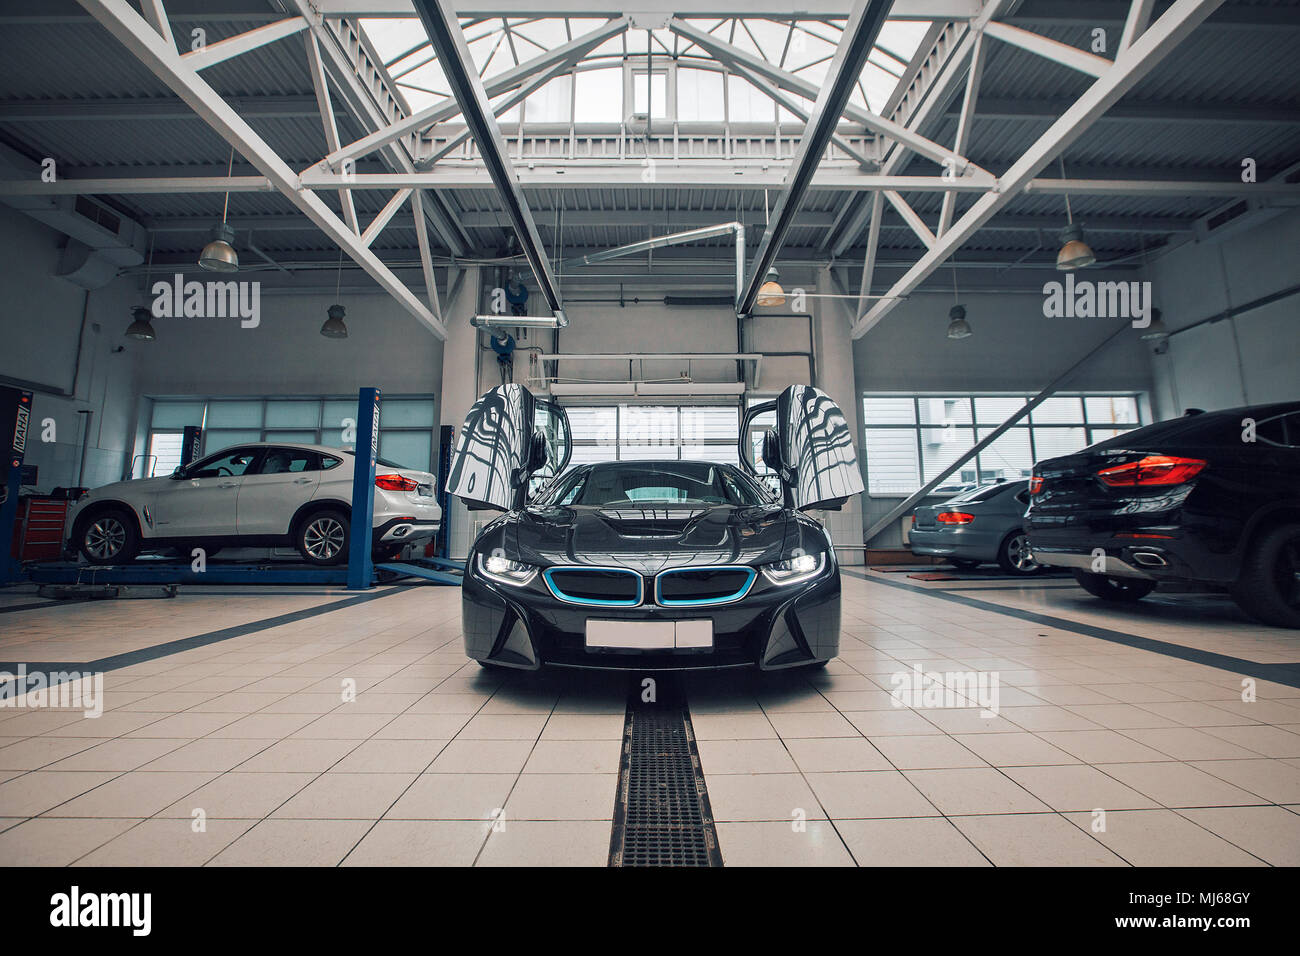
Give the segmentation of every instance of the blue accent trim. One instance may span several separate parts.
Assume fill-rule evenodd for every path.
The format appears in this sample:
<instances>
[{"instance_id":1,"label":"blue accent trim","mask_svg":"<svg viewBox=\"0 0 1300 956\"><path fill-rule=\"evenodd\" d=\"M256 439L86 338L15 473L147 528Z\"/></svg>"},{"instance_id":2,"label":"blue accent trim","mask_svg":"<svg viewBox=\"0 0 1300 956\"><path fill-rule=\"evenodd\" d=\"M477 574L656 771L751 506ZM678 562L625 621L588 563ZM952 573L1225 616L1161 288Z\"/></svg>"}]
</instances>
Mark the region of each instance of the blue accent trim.
<instances>
[{"instance_id":1,"label":"blue accent trim","mask_svg":"<svg viewBox=\"0 0 1300 956\"><path fill-rule=\"evenodd\" d=\"M591 566L557 566L544 570L543 577L553 597L563 602L577 605L597 607L635 607L642 604L644 597L644 578L640 573L626 568ZM563 592L550 576L557 571L593 571L625 574L633 576L637 582L637 598L631 601L621 600L616 601L573 597Z\"/></svg>"},{"instance_id":2,"label":"blue accent trim","mask_svg":"<svg viewBox=\"0 0 1300 956\"><path fill-rule=\"evenodd\" d=\"M758 575L753 567L733 565L729 566L709 566L705 565L669 569L657 574L655 581L655 603L663 607L679 607L720 605L732 603L743 599L748 593ZM730 596L719 598L689 599L673 599L665 600L662 596L660 584L663 577L686 572L713 571L725 571L727 570L739 570L747 572L748 577L744 585Z\"/></svg>"}]
</instances>

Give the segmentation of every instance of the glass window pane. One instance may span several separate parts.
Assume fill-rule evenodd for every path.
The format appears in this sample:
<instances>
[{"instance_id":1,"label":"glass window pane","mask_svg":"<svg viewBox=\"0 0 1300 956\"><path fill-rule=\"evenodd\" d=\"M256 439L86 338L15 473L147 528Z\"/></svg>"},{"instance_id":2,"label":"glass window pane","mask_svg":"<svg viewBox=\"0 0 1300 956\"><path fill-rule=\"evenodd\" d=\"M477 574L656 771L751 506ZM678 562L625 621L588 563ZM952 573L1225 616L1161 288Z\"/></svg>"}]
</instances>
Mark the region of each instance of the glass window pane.
<instances>
[{"instance_id":1,"label":"glass window pane","mask_svg":"<svg viewBox=\"0 0 1300 956\"><path fill-rule=\"evenodd\" d=\"M261 428L262 423L263 404L261 400L217 401L209 403L206 427L211 428Z\"/></svg>"},{"instance_id":2,"label":"glass window pane","mask_svg":"<svg viewBox=\"0 0 1300 956\"><path fill-rule=\"evenodd\" d=\"M662 445L676 445L678 438L678 414L676 406L621 406L619 422L619 444Z\"/></svg>"},{"instance_id":3,"label":"glass window pane","mask_svg":"<svg viewBox=\"0 0 1300 956\"><path fill-rule=\"evenodd\" d=\"M725 463L739 465L739 456L735 444L682 444L681 449L681 455L682 459Z\"/></svg>"},{"instance_id":4,"label":"glass window pane","mask_svg":"<svg viewBox=\"0 0 1300 956\"><path fill-rule=\"evenodd\" d=\"M936 428L922 428L923 483L933 479L964 454L975 446L974 429L955 426ZM975 463L973 459L964 469L974 473ZM948 483L954 483L957 477L955 473Z\"/></svg>"},{"instance_id":5,"label":"glass window pane","mask_svg":"<svg viewBox=\"0 0 1300 956\"><path fill-rule=\"evenodd\" d=\"M531 94L524 102L525 118L526 122L541 123L569 123L572 100L573 82L572 74L552 79L540 89Z\"/></svg>"},{"instance_id":6,"label":"glass window pane","mask_svg":"<svg viewBox=\"0 0 1300 956\"><path fill-rule=\"evenodd\" d=\"M431 427L435 426L434 413L434 402L430 400L389 400L381 401L380 414L381 428L404 427Z\"/></svg>"},{"instance_id":7,"label":"glass window pane","mask_svg":"<svg viewBox=\"0 0 1300 956\"><path fill-rule=\"evenodd\" d=\"M182 428L186 426L199 426L203 424L204 408L204 402L156 402L153 407L151 423L154 428Z\"/></svg>"},{"instance_id":8,"label":"glass window pane","mask_svg":"<svg viewBox=\"0 0 1300 956\"><path fill-rule=\"evenodd\" d=\"M431 434L427 432L385 431L380 429L379 456L402 466L423 471L429 470L432 462L432 447Z\"/></svg>"},{"instance_id":9,"label":"glass window pane","mask_svg":"<svg viewBox=\"0 0 1300 956\"><path fill-rule=\"evenodd\" d=\"M151 432L148 453L151 459L144 464L147 470L146 477L163 476L171 474L180 463L183 444L183 432Z\"/></svg>"},{"instance_id":10,"label":"glass window pane","mask_svg":"<svg viewBox=\"0 0 1300 956\"><path fill-rule=\"evenodd\" d=\"M313 430L276 430L265 432L265 441L305 444L315 444L317 440L317 433Z\"/></svg>"},{"instance_id":11,"label":"glass window pane","mask_svg":"<svg viewBox=\"0 0 1300 956\"><path fill-rule=\"evenodd\" d=\"M314 431L319 423L320 403L316 401L269 401L266 408L266 427L293 428L308 428Z\"/></svg>"},{"instance_id":12,"label":"glass window pane","mask_svg":"<svg viewBox=\"0 0 1300 956\"><path fill-rule=\"evenodd\" d=\"M864 422L869 425L900 424L916 424L916 408L912 397L880 397L868 396L863 399Z\"/></svg>"},{"instance_id":13,"label":"glass window pane","mask_svg":"<svg viewBox=\"0 0 1300 956\"><path fill-rule=\"evenodd\" d=\"M937 426L972 424L970 399L966 396L926 396L919 399L918 404L921 424Z\"/></svg>"},{"instance_id":14,"label":"glass window pane","mask_svg":"<svg viewBox=\"0 0 1300 956\"><path fill-rule=\"evenodd\" d=\"M622 68L601 68L581 71L576 76L575 105L575 121L580 123L591 122L622 122L623 116Z\"/></svg>"},{"instance_id":15,"label":"glass window pane","mask_svg":"<svg viewBox=\"0 0 1300 956\"><path fill-rule=\"evenodd\" d=\"M210 454L232 445L251 442L257 442L262 440L262 434L260 429L206 429L203 436L204 454Z\"/></svg>"},{"instance_id":16,"label":"glass window pane","mask_svg":"<svg viewBox=\"0 0 1300 956\"><path fill-rule=\"evenodd\" d=\"M728 118L730 122L773 122L775 117L775 105L773 100L742 77L729 74L727 88L729 114Z\"/></svg>"},{"instance_id":17,"label":"glass window pane","mask_svg":"<svg viewBox=\"0 0 1300 956\"><path fill-rule=\"evenodd\" d=\"M678 445L671 443L645 444L623 444L619 446L619 460L651 459L656 460L674 460L678 458Z\"/></svg>"},{"instance_id":18,"label":"glass window pane","mask_svg":"<svg viewBox=\"0 0 1300 956\"><path fill-rule=\"evenodd\" d=\"M342 440L342 433L341 429L324 429L321 433L320 444L333 448L352 447L351 445L345 446Z\"/></svg>"},{"instance_id":19,"label":"glass window pane","mask_svg":"<svg viewBox=\"0 0 1300 956\"><path fill-rule=\"evenodd\" d=\"M1116 437L1134 429L1132 428L1089 428L1089 444L1095 444Z\"/></svg>"},{"instance_id":20,"label":"glass window pane","mask_svg":"<svg viewBox=\"0 0 1300 956\"><path fill-rule=\"evenodd\" d=\"M615 460L616 456L613 447L591 444L575 444L570 461L570 466Z\"/></svg>"},{"instance_id":21,"label":"glass window pane","mask_svg":"<svg viewBox=\"0 0 1300 956\"><path fill-rule=\"evenodd\" d=\"M1038 461L1074 453L1087 446L1086 430L1082 428L1039 428L1034 429L1035 450Z\"/></svg>"},{"instance_id":22,"label":"glass window pane","mask_svg":"<svg viewBox=\"0 0 1300 956\"><path fill-rule=\"evenodd\" d=\"M342 428L344 419L356 420L358 405L357 401L332 400L324 402L322 408L321 423L322 427L333 428Z\"/></svg>"},{"instance_id":23,"label":"glass window pane","mask_svg":"<svg viewBox=\"0 0 1300 956\"><path fill-rule=\"evenodd\" d=\"M648 113L653 109L652 118L663 118L667 116L667 75L656 71L647 83L647 72L636 72L633 77L634 95L633 113Z\"/></svg>"},{"instance_id":24,"label":"glass window pane","mask_svg":"<svg viewBox=\"0 0 1300 956\"><path fill-rule=\"evenodd\" d=\"M992 480L998 478L1016 479L1029 476L1032 470L1033 461L1028 428L1014 427L979 453L980 480ZM993 429L986 428L978 430L980 440L988 436Z\"/></svg>"},{"instance_id":25,"label":"glass window pane","mask_svg":"<svg viewBox=\"0 0 1300 956\"><path fill-rule=\"evenodd\" d=\"M703 407L682 407L681 412L681 441L686 442L700 442L714 440L735 443L739 419L738 409L734 406Z\"/></svg>"},{"instance_id":26,"label":"glass window pane","mask_svg":"<svg viewBox=\"0 0 1300 956\"><path fill-rule=\"evenodd\" d=\"M917 456L916 432L911 429L881 428L867 428L865 434L865 454L868 479L868 492L873 495L908 495L920 486L920 471Z\"/></svg>"},{"instance_id":27,"label":"glass window pane","mask_svg":"<svg viewBox=\"0 0 1300 956\"><path fill-rule=\"evenodd\" d=\"M611 406L580 406L565 409L569 419L573 439L575 443L584 442L594 442L601 445L615 445L617 438L617 409Z\"/></svg>"},{"instance_id":28,"label":"glass window pane","mask_svg":"<svg viewBox=\"0 0 1300 956\"><path fill-rule=\"evenodd\" d=\"M1047 399L1030 413L1034 424L1078 424L1084 421L1083 417L1082 400L1078 397L1069 397L1055 396Z\"/></svg>"},{"instance_id":29,"label":"glass window pane","mask_svg":"<svg viewBox=\"0 0 1300 956\"><path fill-rule=\"evenodd\" d=\"M709 70L679 69L677 76L677 118L682 121L708 121L721 122L725 115L724 108L723 77L721 73Z\"/></svg>"},{"instance_id":30,"label":"glass window pane","mask_svg":"<svg viewBox=\"0 0 1300 956\"><path fill-rule=\"evenodd\" d=\"M1028 397L1015 396L1013 397L978 397L974 398L976 419L979 424L996 426L1000 424L1024 406ZM1020 421L1025 423L1029 422L1027 414Z\"/></svg>"},{"instance_id":31,"label":"glass window pane","mask_svg":"<svg viewBox=\"0 0 1300 956\"><path fill-rule=\"evenodd\" d=\"M1096 396L1084 398L1084 403L1088 422L1092 424L1135 424L1139 422L1137 400L1132 396Z\"/></svg>"}]
</instances>

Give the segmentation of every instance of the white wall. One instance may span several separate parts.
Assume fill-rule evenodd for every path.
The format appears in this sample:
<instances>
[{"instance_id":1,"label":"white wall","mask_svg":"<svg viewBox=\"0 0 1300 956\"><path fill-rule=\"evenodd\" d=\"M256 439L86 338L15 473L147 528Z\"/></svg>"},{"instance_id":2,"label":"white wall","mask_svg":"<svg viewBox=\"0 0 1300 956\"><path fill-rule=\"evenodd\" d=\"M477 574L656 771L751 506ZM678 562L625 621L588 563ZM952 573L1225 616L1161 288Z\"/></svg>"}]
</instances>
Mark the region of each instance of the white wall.
<instances>
[{"instance_id":1,"label":"white wall","mask_svg":"<svg viewBox=\"0 0 1300 956\"><path fill-rule=\"evenodd\" d=\"M84 481L89 487L120 479L128 464L135 403L135 354L139 347L120 336L130 320L131 290L119 281L91 293L55 275L63 241L62 234L8 207L0 206L0 325L7 348L0 352L0 377L33 388L33 428L28 441L26 462L38 466L38 491L78 485L84 422L79 410L93 411L86 439ZM54 441L43 441L50 433L43 423L52 418Z\"/></svg>"},{"instance_id":2,"label":"white wall","mask_svg":"<svg viewBox=\"0 0 1300 956\"><path fill-rule=\"evenodd\" d=\"M1214 409L1300 398L1300 298L1290 297L1220 322L1202 325L1170 337L1165 355L1151 355L1158 418L1176 417L1189 407ZM1176 331L1205 318L1300 283L1300 265L1295 254L1300 242L1300 210L1293 210L1219 241L1188 243L1150 264L1148 271L1157 304L1169 329Z\"/></svg>"}]
</instances>

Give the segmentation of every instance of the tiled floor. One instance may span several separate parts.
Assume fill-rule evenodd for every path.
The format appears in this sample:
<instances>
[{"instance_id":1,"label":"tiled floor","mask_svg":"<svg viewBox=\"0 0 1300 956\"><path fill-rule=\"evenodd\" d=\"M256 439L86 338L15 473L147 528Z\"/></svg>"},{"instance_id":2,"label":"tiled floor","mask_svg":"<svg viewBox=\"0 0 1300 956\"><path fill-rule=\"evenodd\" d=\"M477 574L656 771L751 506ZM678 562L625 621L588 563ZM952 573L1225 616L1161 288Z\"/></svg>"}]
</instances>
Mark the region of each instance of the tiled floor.
<instances>
[{"instance_id":1,"label":"tiled floor","mask_svg":"<svg viewBox=\"0 0 1300 956\"><path fill-rule=\"evenodd\" d=\"M282 623L107 671L104 716L88 720L78 711L0 708L0 863L78 865L603 865L608 857L627 679L599 673L499 676L464 660L460 647L458 590L412 586L357 604L346 591L187 589L174 600L97 602L3 612L4 607L41 602L29 593L0 594L0 661L86 662L284 616ZM1134 609L1105 607L1061 581L923 583L872 573L869 580L845 573L842 656L812 675L731 672L690 675L686 690L724 860L729 865L1300 865L1300 689L1257 679L1255 701L1243 702L1241 674L1081 633L1089 625L1261 663L1300 662L1300 634L1250 625L1220 599L1192 595L1150 599ZM996 716L963 698L948 707L894 707L891 678L916 666L927 672L995 672L1000 680ZM971 606L935 596L936 589L975 597L989 605ZM1011 616L997 607L1051 617Z\"/></svg>"}]
</instances>

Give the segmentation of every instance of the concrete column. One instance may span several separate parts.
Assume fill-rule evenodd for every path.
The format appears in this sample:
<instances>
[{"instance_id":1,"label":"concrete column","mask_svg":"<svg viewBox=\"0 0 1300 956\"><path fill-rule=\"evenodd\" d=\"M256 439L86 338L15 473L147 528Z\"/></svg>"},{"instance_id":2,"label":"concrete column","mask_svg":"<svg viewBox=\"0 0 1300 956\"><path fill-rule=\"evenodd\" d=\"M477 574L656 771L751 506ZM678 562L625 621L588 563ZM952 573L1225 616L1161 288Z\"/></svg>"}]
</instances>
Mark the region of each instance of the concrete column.
<instances>
[{"instance_id":1,"label":"concrete column","mask_svg":"<svg viewBox=\"0 0 1300 956\"><path fill-rule=\"evenodd\" d=\"M449 291L455 286L455 276L448 281L441 311L449 334L444 344L440 412L440 424L453 426L458 441L466 415L482 391L480 387L478 330L471 326L470 319L478 306L480 291L480 269L476 266L463 267L464 275L453 299ZM466 556L477 532L478 525L490 520L491 514L484 512L470 512L459 499L454 497L449 500L448 519L450 523L449 557L460 560Z\"/></svg>"},{"instance_id":2,"label":"concrete column","mask_svg":"<svg viewBox=\"0 0 1300 956\"><path fill-rule=\"evenodd\" d=\"M862 462L860 419L860 399L856 391L852 341L850 330L852 319L852 300L820 297L838 293L827 266L817 271L816 290L818 294L813 306L813 337L816 353L817 380L814 384L833 398L842 409L851 432L860 467ZM862 495L845 504L839 512L824 512L824 522L835 543L853 546L852 550L838 551L840 563L846 565L862 565L866 553L861 549L863 534Z\"/></svg>"}]
</instances>

